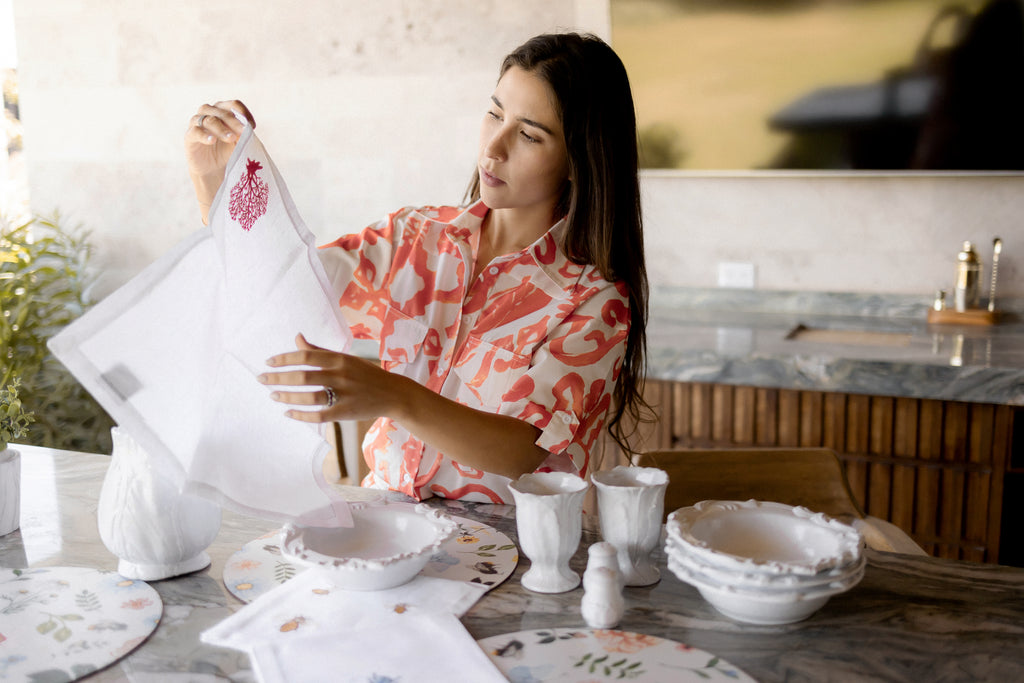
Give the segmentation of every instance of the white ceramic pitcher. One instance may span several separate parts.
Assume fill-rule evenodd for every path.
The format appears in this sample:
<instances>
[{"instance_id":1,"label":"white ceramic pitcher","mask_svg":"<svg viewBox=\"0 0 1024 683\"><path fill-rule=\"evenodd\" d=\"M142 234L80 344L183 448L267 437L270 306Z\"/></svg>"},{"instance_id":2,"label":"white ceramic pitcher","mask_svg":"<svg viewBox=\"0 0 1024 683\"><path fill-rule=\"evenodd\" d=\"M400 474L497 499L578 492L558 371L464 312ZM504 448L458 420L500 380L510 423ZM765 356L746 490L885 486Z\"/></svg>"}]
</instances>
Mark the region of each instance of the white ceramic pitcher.
<instances>
[{"instance_id":1,"label":"white ceramic pitcher","mask_svg":"<svg viewBox=\"0 0 1024 683\"><path fill-rule=\"evenodd\" d=\"M651 558L651 552L660 540L665 492L668 482L668 473L656 468L617 466L611 470L595 472L591 478L597 490L597 500L602 538L616 546L620 573L626 586L645 586L658 582L660 573Z\"/></svg>"},{"instance_id":2,"label":"white ceramic pitcher","mask_svg":"<svg viewBox=\"0 0 1024 683\"><path fill-rule=\"evenodd\" d=\"M221 508L210 501L193 495L181 493L173 483L160 475L152 457L126 432L116 427L112 429L113 446L112 459L100 493L97 519L101 539L106 547L119 558L118 573L128 578L144 580L157 580L200 570L211 563L205 550L218 534L221 521Z\"/></svg>"},{"instance_id":3,"label":"white ceramic pitcher","mask_svg":"<svg viewBox=\"0 0 1024 683\"><path fill-rule=\"evenodd\" d=\"M524 474L509 485L516 504L516 520L520 547L532 563L522 577L522 585L529 590L540 593L560 593L574 589L580 584L581 576L570 568L568 562L579 546L582 532L582 505L589 483L574 474L558 472Z\"/></svg>"},{"instance_id":4,"label":"white ceramic pitcher","mask_svg":"<svg viewBox=\"0 0 1024 683\"><path fill-rule=\"evenodd\" d=\"M0 451L0 536L4 536L18 529L20 525L20 469L21 461L19 452L11 448Z\"/></svg>"}]
</instances>

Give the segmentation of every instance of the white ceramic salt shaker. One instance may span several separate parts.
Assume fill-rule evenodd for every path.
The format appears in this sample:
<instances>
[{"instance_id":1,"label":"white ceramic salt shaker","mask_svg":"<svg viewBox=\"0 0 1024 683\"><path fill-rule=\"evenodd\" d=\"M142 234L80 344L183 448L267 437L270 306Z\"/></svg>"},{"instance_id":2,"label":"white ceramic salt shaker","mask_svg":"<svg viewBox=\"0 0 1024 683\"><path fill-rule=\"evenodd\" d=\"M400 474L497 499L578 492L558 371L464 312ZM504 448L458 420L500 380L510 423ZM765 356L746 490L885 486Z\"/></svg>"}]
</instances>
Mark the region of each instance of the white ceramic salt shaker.
<instances>
[{"instance_id":1,"label":"white ceramic salt shaker","mask_svg":"<svg viewBox=\"0 0 1024 683\"><path fill-rule=\"evenodd\" d=\"M221 510L216 504L193 495L181 493L175 485L159 472L154 459L126 432L116 427L112 429L113 445L112 459L101 489L97 514L100 537L106 547L119 558L118 573L128 578L152 581L196 571L210 565L210 558L205 550L218 534L221 522Z\"/></svg>"},{"instance_id":2,"label":"white ceramic salt shaker","mask_svg":"<svg viewBox=\"0 0 1024 683\"><path fill-rule=\"evenodd\" d=\"M625 605L620 582L620 574L617 568L612 566L591 566L589 562L583 577L584 594L581 601L581 613L588 626L599 629L612 629L620 622L625 611Z\"/></svg>"},{"instance_id":3,"label":"white ceramic salt shaker","mask_svg":"<svg viewBox=\"0 0 1024 683\"><path fill-rule=\"evenodd\" d=\"M619 567L618 552L616 548L612 543L606 541L602 541L591 544L588 549L588 560L587 569L599 567L607 567L614 570L618 578L620 592L625 586L625 577Z\"/></svg>"}]
</instances>

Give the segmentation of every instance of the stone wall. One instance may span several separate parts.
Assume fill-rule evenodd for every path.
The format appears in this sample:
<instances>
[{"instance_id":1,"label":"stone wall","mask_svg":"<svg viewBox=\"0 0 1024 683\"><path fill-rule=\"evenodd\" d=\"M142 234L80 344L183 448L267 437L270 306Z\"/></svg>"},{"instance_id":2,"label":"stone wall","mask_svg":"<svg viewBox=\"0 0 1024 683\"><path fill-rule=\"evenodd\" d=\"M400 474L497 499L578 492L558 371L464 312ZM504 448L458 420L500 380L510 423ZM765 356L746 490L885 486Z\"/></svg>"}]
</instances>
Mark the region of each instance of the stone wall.
<instances>
[{"instance_id":1,"label":"stone wall","mask_svg":"<svg viewBox=\"0 0 1024 683\"><path fill-rule=\"evenodd\" d=\"M608 11L604 0L373 0L304 0L300 4L263 0L182 0L172 3L101 0L14 0L26 159L33 211L48 213L59 209L68 221L91 229L103 275L96 289L100 295L121 283L200 225L182 154L182 137L190 117L201 103L230 98L245 100L257 119L257 131L285 178L305 221L322 241L363 226L403 204L460 202L474 168L479 126L503 56L532 34L576 28L608 36Z\"/></svg>"},{"instance_id":2,"label":"stone wall","mask_svg":"<svg viewBox=\"0 0 1024 683\"><path fill-rule=\"evenodd\" d=\"M307 0L299 4L259 0L182 0L172 3L101 0L14 0L26 159L34 211L59 211L92 231L103 273L99 294L115 287L200 225L180 149L184 129L199 103L225 98L241 98L256 112L258 133L279 166L308 225L322 241L360 227L402 204L460 201L475 161L478 125L503 54L539 31L580 28L610 37L607 0ZM751 263L758 288L919 294L927 298L938 287L951 288L955 255L963 239L978 241L987 269L993 236L1004 238L1000 293L1024 298L1024 229L1024 178L1018 176L651 173L644 176L648 250L654 284L714 287L720 262Z\"/></svg>"}]
</instances>

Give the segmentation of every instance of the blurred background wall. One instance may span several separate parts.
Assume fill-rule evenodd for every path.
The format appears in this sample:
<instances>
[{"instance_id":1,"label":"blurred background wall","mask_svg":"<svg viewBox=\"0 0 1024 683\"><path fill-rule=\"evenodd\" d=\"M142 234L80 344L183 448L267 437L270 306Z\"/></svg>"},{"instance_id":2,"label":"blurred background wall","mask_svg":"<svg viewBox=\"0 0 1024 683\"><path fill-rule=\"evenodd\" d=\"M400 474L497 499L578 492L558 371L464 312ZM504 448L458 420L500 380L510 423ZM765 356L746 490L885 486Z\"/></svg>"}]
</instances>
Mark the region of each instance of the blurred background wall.
<instances>
[{"instance_id":1,"label":"blurred background wall","mask_svg":"<svg viewBox=\"0 0 1024 683\"><path fill-rule=\"evenodd\" d=\"M545 31L584 28L608 35L607 11L604 2L531 0L508 2L481 0L305 0L299 4L266 0L182 0L174 3L109 0L14 0L23 137L32 208L45 213L58 208L68 222L81 223L92 232L103 277L98 290L115 287L201 224L183 159L182 138L190 117L201 103L233 98L244 100L256 116L258 133L280 169L306 222L322 241L363 226L405 203L459 203L474 169L479 126L503 56L531 35Z\"/></svg>"},{"instance_id":2,"label":"blurred background wall","mask_svg":"<svg viewBox=\"0 0 1024 683\"><path fill-rule=\"evenodd\" d=\"M66 220L91 230L102 275L97 294L110 291L200 225L182 157L182 134L198 104L225 98L244 99L255 113L260 136L284 175L304 219L321 241L361 227L401 204L459 202L475 162L478 126L502 56L535 32L569 29L591 30L614 43L607 0L377 0L311 0L298 4L258 0L181 0L171 3L101 0L14 0L21 116L31 207L37 212L61 211ZM976 241L987 266L993 236L1003 237L999 293L1024 297L1024 231L1018 225L1024 209L1024 178L1018 175L648 171L643 175L648 250L653 284L715 287L720 265L738 263L753 269L755 286L764 289L918 294L928 299L937 287L951 288L955 255L963 240Z\"/></svg>"}]
</instances>

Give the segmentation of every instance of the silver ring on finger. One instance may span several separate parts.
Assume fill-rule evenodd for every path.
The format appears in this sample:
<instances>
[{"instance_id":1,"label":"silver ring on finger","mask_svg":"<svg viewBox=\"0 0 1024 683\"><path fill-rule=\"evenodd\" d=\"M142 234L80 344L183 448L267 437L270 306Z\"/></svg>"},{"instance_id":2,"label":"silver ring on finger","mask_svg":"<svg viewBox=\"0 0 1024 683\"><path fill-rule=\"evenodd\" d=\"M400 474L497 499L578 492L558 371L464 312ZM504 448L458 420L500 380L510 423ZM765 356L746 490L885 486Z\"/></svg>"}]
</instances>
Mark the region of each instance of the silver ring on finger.
<instances>
[{"instance_id":1,"label":"silver ring on finger","mask_svg":"<svg viewBox=\"0 0 1024 683\"><path fill-rule=\"evenodd\" d=\"M205 119L208 115L203 114L198 116L198 118L196 122L196 127L201 128L203 127L203 123Z\"/></svg>"},{"instance_id":2,"label":"silver ring on finger","mask_svg":"<svg viewBox=\"0 0 1024 683\"><path fill-rule=\"evenodd\" d=\"M335 403L336 399L336 395L333 389L325 386L324 391L326 395L326 407L332 407Z\"/></svg>"}]
</instances>

